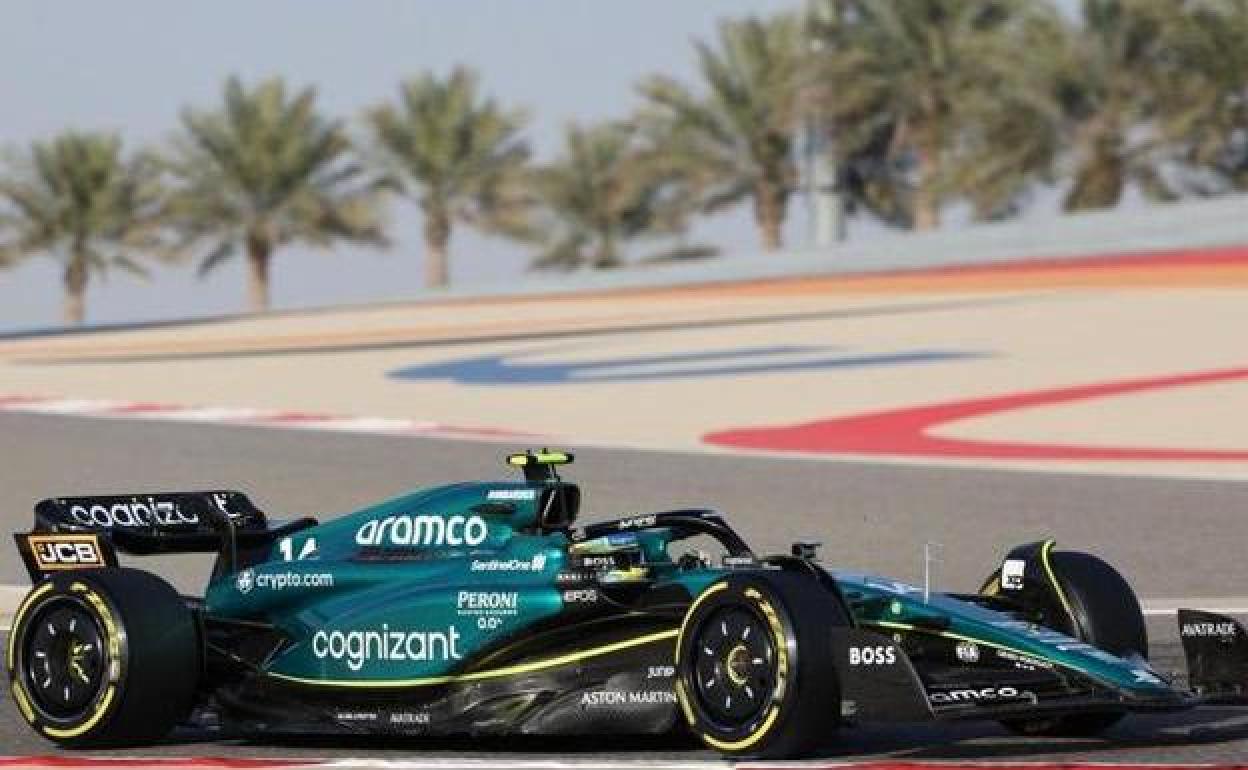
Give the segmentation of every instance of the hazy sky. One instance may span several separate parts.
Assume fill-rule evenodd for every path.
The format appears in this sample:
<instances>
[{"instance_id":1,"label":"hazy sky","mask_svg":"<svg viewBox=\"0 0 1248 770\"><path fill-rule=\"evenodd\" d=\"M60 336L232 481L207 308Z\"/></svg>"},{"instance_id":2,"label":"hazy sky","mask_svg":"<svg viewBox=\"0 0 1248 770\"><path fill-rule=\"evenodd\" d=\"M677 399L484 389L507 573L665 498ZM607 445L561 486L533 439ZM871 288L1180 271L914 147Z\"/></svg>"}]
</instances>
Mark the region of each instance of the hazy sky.
<instances>
[{"instance_id":1,"label":"hazy sky","mask_svg":"<svg viewBox=\"0 0 1248 770\"><path fill-rule=\"evenodd\" d=\"M663 72L689 80L695 75L691 40L712 35L717 18L800 7L800 0L235 0L191 3L162 0L112 0L103 4L57 0L7 0L0 23L0 146L13 147L67 128L119 130L132 143L161 141L171 133L183 105L215 106L223 79L232 72L251 80L278 73L294 84L316 84L325 111L355 118L365 106L393 97L399 79L429 68L443 72L460 61L480 69L485 88L504 101L529 106L534 116L529 135L541 155L549 155L558 147L564 122L624 116L636 103L633 84L646 73ZM278 306L409 297L419 292L421 253L419 215L410 205L397 201L391 211L396 247L384 253L340 249L330 254L292 248L277 254L273 295ZM95 322L227 312L240 308L243 295L241 264L235 262L201 282L187 268L158 270L150 285L120 273L88 289L89 318ZM57 323L60 316L59 267L43 257L0 274L0 330ZM521 272L529 254L515 244L482 239L461 228L452 242L454 280L460 283L505 279ZM699 227L698 234L729 249L752 248L755 238L745 211ZM801 202L796 200L789 230L795 242L805 236Z\"/></svg>"},{"instance_id":2,"label":"hazy sky","mask_svg":"<svg viewBox=\"0 0 1248 770\"><path fill-rule=\"evenodd\" d=\"M693 83L696 71L692 40L713 37L717 19L801 8L803 0L247 0L71 2L67 0L5 0L0 21L0 148L15 148L67 128L119 130L130 144L163 142L175 128L183 106L216 107L224 78L235 72L249 81L280 74L294 85L315 84L324 112L356 120L365 107L393 97L400 79L430 68L443 73L459 62L480 70L485 89L506 103L527 106L534 115L528 133L541 159L555 153L568 120L593 121L626 115L637 103L634 87L640 77L659 71ZM419 215L411 204L396 200L390 208L394 247L387 252L343 247L327 253L293 246L276 254L273 299L278 307L407 298L420 294L422 248ZM89 322L105 322L233 312L243 306L242 264L235 260L201 281L189 267L157 268L150 284L121 273L88 288ZM0 331L59 323L61 298L60 267L49 258L35 258L15 269L0 272ZM523 273L531 254L518 244L485 238L458 227L452 242L452 281L461 288L484 282L504 283ZM755 249L757 240L748 208L697 222L690 240L713 243L728 253ZM785 230L789 244L804 245L808 235L805 198L794 196ZM879 232L871 223L854 222L851 239ZM1071 14L1079 0L1057 0Z\"/></svg>"}]
</instances>

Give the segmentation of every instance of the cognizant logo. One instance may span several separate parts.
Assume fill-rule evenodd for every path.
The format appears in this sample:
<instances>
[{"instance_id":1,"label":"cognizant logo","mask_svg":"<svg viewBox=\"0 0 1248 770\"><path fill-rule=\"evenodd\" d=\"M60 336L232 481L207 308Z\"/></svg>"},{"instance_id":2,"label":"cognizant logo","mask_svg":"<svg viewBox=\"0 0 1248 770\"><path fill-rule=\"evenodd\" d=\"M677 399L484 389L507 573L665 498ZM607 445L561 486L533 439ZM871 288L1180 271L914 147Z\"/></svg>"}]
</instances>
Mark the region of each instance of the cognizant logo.
<instances>
[{"instance_id":1,"label":"cognizant logo","mask_svg":"<svg viewBox=\"0 0 1248 770\"><path fill-rule=\"evenodd\" d=\"M488 527L484 519L478 516L467 516L459 515L443 516L423 514L419 515L397 515L369 521L360 527L356 534L356 542L363 546L477 546L484 542L488 535Z\"/></svg>"},{"instance_id":2,"label":"cognizant logo","mask_svg":"<svg viewBox=\"0 0 1248 770\"><path fill-rule=\"evenodd\" d=\"M312 653L319 659L345 660L349 670L360 671L366 663L373 661L446 661L462 659L458 646L461 636L457 628L449 626L444 630L391 630L386 623L378 630L350 631L318 631L312 638Z\"/></svg>"}]
</instances>

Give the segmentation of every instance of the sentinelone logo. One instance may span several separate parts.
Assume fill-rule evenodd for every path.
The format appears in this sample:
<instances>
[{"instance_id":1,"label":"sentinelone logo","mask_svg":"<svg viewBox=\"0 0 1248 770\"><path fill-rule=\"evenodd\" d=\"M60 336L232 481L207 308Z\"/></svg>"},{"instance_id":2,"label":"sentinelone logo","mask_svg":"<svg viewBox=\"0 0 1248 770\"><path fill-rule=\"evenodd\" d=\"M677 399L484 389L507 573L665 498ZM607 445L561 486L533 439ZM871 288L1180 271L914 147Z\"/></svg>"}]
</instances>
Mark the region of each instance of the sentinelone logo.
<instances>
[{"instance_id":1,"label":"sentinelone logo","mask_svg":"<svg viewBox=\"0 0 1248 770\"><path fill-rule=\"evenodd\" d=\"M443 516L422 514L389 516L367 522L356 531L356 542L363 546L477 546L484 542L488 535L488 525L480 516L468 516L459 515Z\"/></svg>"},{"instance_id":2,"label":"sentinelone logo","mask_svg":"<svg viewBox=\"0 0 1248 770\"><path fill-rule=\"evenodd\" d=\"M366 663L376 660L385 661L439 661L458 660L462 657L458 647L461 636L457 628L449 626L444 630L391 630L386 623L378 630L350 631L317 631L312 640L313 654L319 659L346 660L348 668L353 671L360 671Z\"/></svg>"}]
</instances>

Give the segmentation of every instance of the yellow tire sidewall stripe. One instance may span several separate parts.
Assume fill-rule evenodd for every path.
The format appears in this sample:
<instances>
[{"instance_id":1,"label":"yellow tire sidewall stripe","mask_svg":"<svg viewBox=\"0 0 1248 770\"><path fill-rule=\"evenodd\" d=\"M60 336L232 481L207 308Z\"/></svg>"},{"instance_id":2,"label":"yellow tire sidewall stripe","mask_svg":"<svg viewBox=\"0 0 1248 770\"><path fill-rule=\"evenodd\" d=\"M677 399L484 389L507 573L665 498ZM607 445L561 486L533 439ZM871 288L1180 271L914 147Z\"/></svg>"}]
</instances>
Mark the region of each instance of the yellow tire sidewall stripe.
<instances>
[{"instance_id":1,"label":"yellow tire sidewall stripe","mask_svg":"<svg viewBox=\"0 0 1248 770\"><path fill-rule=\"evenodd\" d=\"M788 652L782 625L775 609L756 588L750 586L743 591L744 597L755 603L764 616L772 633L777 655L777 684L773 698L782 698L787 688L787 680L789 671ZM750 735L735 741L722 740L699 730L699 735L706 744L718 750L732 752L747 749L766 737L775 725L780 715L780 703L773 703L767 716ZM706 599L728 586L727 582L719 582L710 586L697 597L686 613L677 646L677 656L681 648L686 627L696 608ZM678 673L676 688L677 698L688 724L697 727L694 713Z\"/></svg>"},{"instance_id":2,"label":"yellow tire sidewall stripe","mask_svg":"<svg viewBox=\"0 0 1248 770\"><path fill-rule=\"evenodd\" d=\"M53 584L49 582L37 587L27 594L14 615L7 647L7 662L9 670L13 674L16 663L17 632L23 619L24 615L36 599L53 589Z\"/></svg>"},{"instance_id":3,"label":"yellow tire sidewall stripe","mask_svg":"<svg viewBox=\"0 0 1248 770\"><path fill-rule=\"evenodd\" d=\"M11 689L20 712L29 724L53 739L73 738L83 735L98 725L107 715L117 696L117 680L110 681L94 705L91 716L83 722L72 727L60 728L43 724L35 710L16 670L18 637L26 613L44 596L56 588L51 581L34 588L22 602L14 616L11 633L8 641L7 660L11 678ZM113 613L104 598L84 583L74 581L68 590L72 594L78 594L95 612L103 628L107 649L106 666L108 671L121 674L121 633Z\"/></svg>"},{"instance_id":4,"label":"yellow tire sidewall stripe","mask_svg":"<svg viewBox=\"0 0 1248 770\"><path fill-rule=\"evenodd\" d=\"M677 668L676 683L675 690L678 702L687 721L691 727L695 726L696 720L686 692L681 682L679 671L680 653L689 619L700 604L711 596L727 587L727 582L721 581L712 584L696 597L687 610L679 631L674 658L674 664Z\"/></svg>"}]
</instances>

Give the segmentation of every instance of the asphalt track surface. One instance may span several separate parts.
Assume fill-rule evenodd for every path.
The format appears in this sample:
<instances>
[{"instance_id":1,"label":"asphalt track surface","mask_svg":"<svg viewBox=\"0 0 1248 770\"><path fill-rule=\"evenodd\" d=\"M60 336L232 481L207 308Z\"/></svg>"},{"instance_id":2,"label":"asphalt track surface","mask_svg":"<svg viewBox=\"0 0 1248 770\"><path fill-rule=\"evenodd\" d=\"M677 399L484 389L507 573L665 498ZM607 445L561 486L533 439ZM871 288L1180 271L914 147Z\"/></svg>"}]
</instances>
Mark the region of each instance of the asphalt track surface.
<instances>
[{"instance_id":1,"label":"asphalt track surface","mask_svg":"<svg viewBox=\"0 0 1248 770\"><path fill-rule=\"evenodd\" d=\"M1243 513L1248 507L1248 484L915 467L703 454L584 449L570 473L587 491L582 521L655 509L711 504L724 510L759 551L780 550L797 537L821 537L827 564L868 568L904 579L919 579L923 543L943 543L935 588L972 590L1011 544L1050 535L1066 546L1100 552L1123 570L1143 597L1242 596L1248 580L1243 560ZM328 517L410 488L450 480L502 476L503 445L403 437L361 436L235 427L10 414L0 416L0 507L9 531L27 528L33 500L53 495L223 487L243 488L274 517L310 513ZM1181 714L1131 717L1101 740L1055 740L1014 737L992 724L863 727L844 731L826 750L830 759L970 760L1217 763L1248 759L1248 708L1210 707ZM680 740L504 741L307 742L267 746L225 736L179 734L162 746L119 753L173 756L270 756L529 760L710 759L714 756ZM0 699L0 755L48 754L52 748L29 732L5 696ZM1154 660L1161 670L1181 670L1172 619L1150 618ZM176 557L146 562L186 590L194 590L208 568L205 560ZM0 583L24 582L20 564L11 550L0 558Z\"/></svg>"}]
</instances>

